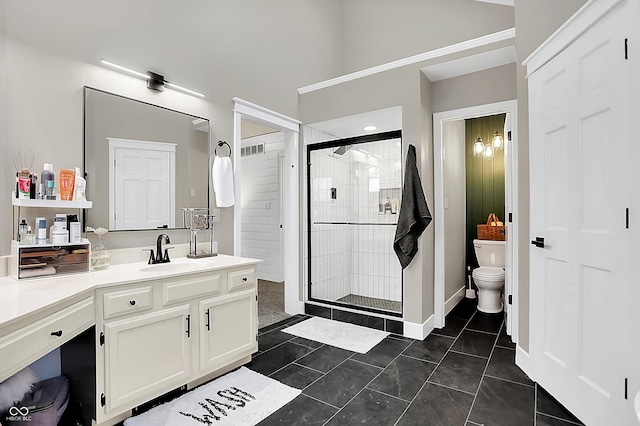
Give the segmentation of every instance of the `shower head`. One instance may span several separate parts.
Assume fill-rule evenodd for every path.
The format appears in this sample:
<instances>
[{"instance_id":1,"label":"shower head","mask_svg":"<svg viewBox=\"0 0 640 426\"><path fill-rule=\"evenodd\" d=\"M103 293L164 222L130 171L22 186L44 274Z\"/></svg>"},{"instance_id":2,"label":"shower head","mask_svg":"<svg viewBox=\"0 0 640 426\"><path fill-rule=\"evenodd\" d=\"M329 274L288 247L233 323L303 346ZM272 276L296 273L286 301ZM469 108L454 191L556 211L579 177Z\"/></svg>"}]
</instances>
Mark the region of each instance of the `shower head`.
<instances>
[{"instance_id":1,"label":"shower head","mask_svg":"<svg viewBox=\"0 0 640 426\"><path fill-rule=\"evenodd\" d=\"M344 153L352 148L352 145L345 145L338 147L339 148L334 151L334 154L343 155Z\"/></svg>"}]
</instances>

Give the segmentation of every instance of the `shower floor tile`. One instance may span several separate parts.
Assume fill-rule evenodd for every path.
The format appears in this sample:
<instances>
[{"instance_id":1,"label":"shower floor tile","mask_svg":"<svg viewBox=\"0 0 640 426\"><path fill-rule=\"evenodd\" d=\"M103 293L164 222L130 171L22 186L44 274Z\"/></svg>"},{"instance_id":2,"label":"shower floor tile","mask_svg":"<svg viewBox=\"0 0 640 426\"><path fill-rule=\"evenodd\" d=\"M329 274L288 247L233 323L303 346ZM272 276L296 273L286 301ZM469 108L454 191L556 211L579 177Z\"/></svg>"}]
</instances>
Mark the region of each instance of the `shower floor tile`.
<instances>
[{"instance_id":1,"label":"shower floor tile","mask_svg":"<svg viewBox=\"0 0 640 426\"><path fill-rule=\"evenodd\" d=\"M402 303L398 301L394 301L385 299L374 298L351 294L350 294L337 300L337 302L345 303L358 306L393 312L402 313Z\"/></svg>"}]
</instances>

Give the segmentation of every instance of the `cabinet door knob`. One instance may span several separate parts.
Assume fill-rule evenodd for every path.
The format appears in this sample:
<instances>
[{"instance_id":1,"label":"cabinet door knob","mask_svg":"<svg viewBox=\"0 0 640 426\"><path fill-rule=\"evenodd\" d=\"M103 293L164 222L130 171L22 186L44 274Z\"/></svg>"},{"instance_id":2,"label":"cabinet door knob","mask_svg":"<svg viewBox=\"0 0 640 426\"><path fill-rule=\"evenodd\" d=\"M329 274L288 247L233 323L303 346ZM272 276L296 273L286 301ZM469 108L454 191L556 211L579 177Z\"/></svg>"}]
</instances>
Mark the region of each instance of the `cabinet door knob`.
<instances>
[{"instance_id":1,"label":"cabinet door knob","mask_svg":"<svg viewBox=\"0 0 640 426\"><path fill-rule=\"evenodd\" d=\"M62 330L58 330L58 331L51 332L51 336L55 336L60 337L62 336Z\"/></svg>"},{"instance_id":2,"label":"cabinet door knob","mask_svg":"<svg viewBox=\"0 0 640 426\"><path fill-rule=\"evenodd\" d=\"M249 279L247 277L243 277L242 280L243 281L245 282Z\"/></svg>"},{"instance_id":3,"label":"cabinet door knob","mask_svg":"<svg viewBox=\"0 0 640 426\"><path fill-rule=\"evenodd\" d=\"M134 306L136 303L136 301L134 300L130 300L129 302L131 306Z\"/></svg>"}]
</instances>

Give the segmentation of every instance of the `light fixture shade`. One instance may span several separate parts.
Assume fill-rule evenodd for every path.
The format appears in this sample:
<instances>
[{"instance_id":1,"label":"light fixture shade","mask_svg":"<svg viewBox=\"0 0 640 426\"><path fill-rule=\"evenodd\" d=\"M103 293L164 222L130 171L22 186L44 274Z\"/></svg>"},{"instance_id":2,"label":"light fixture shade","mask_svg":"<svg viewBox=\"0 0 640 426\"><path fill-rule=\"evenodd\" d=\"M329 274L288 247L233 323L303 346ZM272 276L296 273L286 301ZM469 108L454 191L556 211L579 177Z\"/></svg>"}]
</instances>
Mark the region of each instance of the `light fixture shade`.
<instances>
[{"instance_id":1,"label":"light fixture shade","mask_svg":"<svg viewBox=\"0 0 640 426\"><path fill-rule=\"evenodd\" d=\"M473 146L473 150L474 156L479 156L483 155L485 148L485 147L482 140L480 136L478 136Z\"/></svg>"},{"instance_id":2,"label":"light fixture shade","mask_svg":"<svg viewBox=\"0 0 640 426\"><path fill-rule=\"evenodd\" d=\"M492 145L495 150L502 150L504 147L504 142L502 137L499 132L500 131L496 131L494 134L492 141Z\"/></svg>"},{"instance_id":3,"label":"light fixture shade","mask_svg":"<svg viewBox=\"0 0 640 426\"><path fill-rule=\"evenodd\" d=\"M164 76L158 74L150 71L147 72L148 75L147 86L148 89L160 92L164 92L164 84L165 86Z\"/></svg>"},{"instance_id":4,"label":"light fixture shade","mask_svg":"<svg viewBox=\"0 0 640 426\"><path fill-rule=\"evenodd\" d=\"M494 158L494 151L493 147L489 144L488 144L484 147L483 158L488 160Z\"/></svg>"}]
</instances>

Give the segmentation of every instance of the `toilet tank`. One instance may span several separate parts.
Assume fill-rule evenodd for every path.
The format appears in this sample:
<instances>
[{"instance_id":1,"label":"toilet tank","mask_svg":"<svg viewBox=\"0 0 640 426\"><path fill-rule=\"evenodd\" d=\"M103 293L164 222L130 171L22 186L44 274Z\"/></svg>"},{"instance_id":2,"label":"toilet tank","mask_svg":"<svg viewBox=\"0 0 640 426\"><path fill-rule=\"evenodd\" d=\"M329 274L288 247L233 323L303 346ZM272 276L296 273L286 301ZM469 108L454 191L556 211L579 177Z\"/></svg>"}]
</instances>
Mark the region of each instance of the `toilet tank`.
<instances>
[{"instance_id":1,"label":"toilet tank","mask_svg":"<svg viewBox=\"0 0 640 426\"><path fill-rule=\"evenodd\" d=\"M488 266L504 268L505 266L505 241L481 240L476 239L473 241L475 254L478 261L479 266Z\"/></svg>"}]
</instances>

